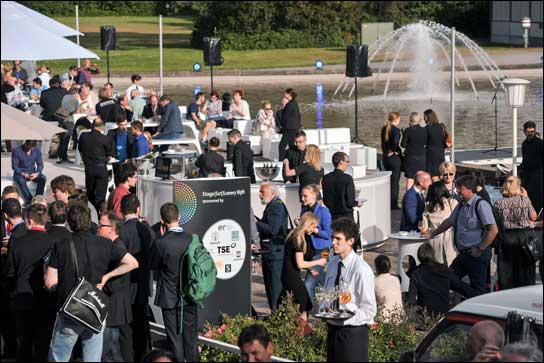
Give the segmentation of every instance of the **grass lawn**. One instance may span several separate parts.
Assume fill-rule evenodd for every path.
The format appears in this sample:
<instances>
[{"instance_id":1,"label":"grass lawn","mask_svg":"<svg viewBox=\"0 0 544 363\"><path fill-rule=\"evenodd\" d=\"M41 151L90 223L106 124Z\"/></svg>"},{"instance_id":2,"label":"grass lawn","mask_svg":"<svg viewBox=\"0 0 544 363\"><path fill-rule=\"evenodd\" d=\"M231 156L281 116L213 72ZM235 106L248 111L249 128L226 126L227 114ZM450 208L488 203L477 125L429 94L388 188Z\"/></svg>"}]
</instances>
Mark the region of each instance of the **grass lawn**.
<instances>
[{"instance_id":1,"label":"grass lawn","mask_svg":"<svg viewBox=\"0 0 544 363\"><path fill-rule=\"evenodd\" d=\"M115 17L80 17L80 31L86 35L80 38L80 44L98 54L101 58L99 62L104 72L106 71L106 52L100 50L100 25L111 25L116 26L118 49L110 52L110 70L111 74L154 73L159 73L159 32L158 17L151 16ZM216 69L251 69L313 66L315 60L320 59L327 65L340 64L345 64L345 48L307 48L303 49L254 50L240 51L223 51L222 55L225 60L224 64ZM163 64L165 73L192 71L193 64L197 62L203 64L203 50L190 48L190 41L192 29L192 19L188 17L164 17L163 22ZM51 68L54 74L66 72L69 66L77 64L77 60L63 60L43 62ZM75 17L59 17L55 19L75 29ZM512 48L498 47L486 47L485 50L491 53L504 51ZM70 37L74 42L76 37ZM464 53L464 49L459 50Z\"/></svg>"}]
</instances>

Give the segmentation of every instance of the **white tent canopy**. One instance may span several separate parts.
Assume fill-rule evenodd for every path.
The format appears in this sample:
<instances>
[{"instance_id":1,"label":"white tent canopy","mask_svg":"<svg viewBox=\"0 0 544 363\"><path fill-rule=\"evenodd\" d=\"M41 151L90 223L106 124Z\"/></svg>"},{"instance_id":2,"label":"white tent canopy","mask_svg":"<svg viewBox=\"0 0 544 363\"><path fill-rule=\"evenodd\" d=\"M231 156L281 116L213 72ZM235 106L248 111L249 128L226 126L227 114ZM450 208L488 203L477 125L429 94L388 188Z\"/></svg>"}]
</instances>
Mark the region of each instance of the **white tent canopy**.
<instances>
[{"instance_id":1,"label":"white tent canopy","mask_svg":"<svg viewBox=\"0 0 544 363\"><path fill-rule=\"evenodd\" d=\"M50 140L52 136L58 133L66 132L67 131L56 126L49 122L46 122L32 115L2 103L1 106L1 117L0 121L1 129L1 140Z\"/></svg>"},{"instance_id":2,"label":"white tent canopy","mask_svg":"<svg viewBox=\"0 0 544 363\"><path fill-rule=\"evenodd\" d=\"M14 1L1 1L2 9L1 7L2 15L2 22L5 13L9 14L18 13L26 18L35 25L47 30L49 32L62 37L80 35L85 35L59 22L41 14Z\"/></svg>"},{"instance_id":3,"label":"white tent canopy","mask_svg":"<svg viewBox=\"0 0 544 363\"><path fill-rule=\"evenodd\" d=\"M3 1L2 3L1 24L1 60L43 60L64 59L87 58L99 58L96 54L56 34L49 32L49 28L43 28L37 25L25 15L12 6L5 10Z\"/></svg>"}]
</instances>

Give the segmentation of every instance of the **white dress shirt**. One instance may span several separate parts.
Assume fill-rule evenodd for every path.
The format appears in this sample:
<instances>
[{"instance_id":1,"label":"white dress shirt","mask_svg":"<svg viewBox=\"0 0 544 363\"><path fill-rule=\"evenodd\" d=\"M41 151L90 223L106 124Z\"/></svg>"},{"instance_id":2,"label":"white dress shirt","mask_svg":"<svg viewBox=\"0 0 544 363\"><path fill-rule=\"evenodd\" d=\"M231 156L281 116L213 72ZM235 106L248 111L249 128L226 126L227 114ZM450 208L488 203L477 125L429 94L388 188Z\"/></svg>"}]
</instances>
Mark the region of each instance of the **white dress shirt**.
<instances>
[{"instance_id":1,"label":"white dress shirt","mask_svg":"<svg viewBox=\"0 0 544 363\"><path fill-rule=\"evenodd\" d=\"M344 321L332 320L328 320L327 323L338 326L353 326L372 325L377 311L374 283L374 274L372 269L363 259L353 251L342 261L342 267L339 285L340 291L347 291L351 293L351 302L342 306L345 310L356 313L353 317ZM328 289L334 287L340 257L338 255L331 258L327 267L327 271L325 283L325 288Z\"/></svg>"}]
</instances>

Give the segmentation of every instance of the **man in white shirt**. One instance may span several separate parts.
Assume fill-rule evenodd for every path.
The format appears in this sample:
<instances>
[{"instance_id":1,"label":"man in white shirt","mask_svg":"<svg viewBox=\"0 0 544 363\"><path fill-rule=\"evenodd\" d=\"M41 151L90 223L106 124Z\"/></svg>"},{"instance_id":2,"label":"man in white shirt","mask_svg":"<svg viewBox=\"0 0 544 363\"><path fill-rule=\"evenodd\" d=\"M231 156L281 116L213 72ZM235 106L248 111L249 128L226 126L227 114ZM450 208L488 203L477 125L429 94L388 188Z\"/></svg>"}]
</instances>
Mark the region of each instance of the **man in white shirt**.
<instances>
[{"instance_id":1,"label":"man in white shirt","mask_svg":"<svg viewBox=\"0 0 544 363\"><path fill-rule=\"evenodd\" d=\"M353 251L353 246L359 234L357 225L351 220L347 218L339 218L332 223L332 244L336 255L330 259L327 269L325 284L325 289L331 289L336 286L343 295L339 300L341 309L355 314L347 320L328 320L327 355L327 362L368 362L368 327L373 324L377 310L374 285L374 274L370 266L358 255Z\"/></svg>"},{"instance_id":2,"label":"man in white shirt","mask_svg":"<svg viewBox=\"0 0 544 363\"><path fill-rule=\"evenodd\" d=\"M141 76L137 74L133 74L131 77L132 85L128 87L125 94L129 97L131 97L131 94L132 90L137 90L139 91L139 95L143 97L144 93L144 89L142 85L141 87L142 78Z\"/></svg>"}]
</instances>

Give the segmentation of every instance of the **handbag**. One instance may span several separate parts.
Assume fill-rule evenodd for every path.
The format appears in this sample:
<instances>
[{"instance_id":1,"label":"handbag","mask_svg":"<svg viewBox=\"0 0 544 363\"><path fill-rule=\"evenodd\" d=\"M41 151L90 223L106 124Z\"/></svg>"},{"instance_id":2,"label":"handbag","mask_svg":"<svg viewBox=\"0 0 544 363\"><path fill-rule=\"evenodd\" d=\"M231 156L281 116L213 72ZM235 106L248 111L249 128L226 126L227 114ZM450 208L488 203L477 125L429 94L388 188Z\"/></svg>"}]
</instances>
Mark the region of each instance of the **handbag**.
<instances>
[{"instance_id":1,"label":"handbag","mask_svg":"<svg viewBox=\"0 0 544 363\"><path fill-rule=\"evenodd\" d=\"M75 266L76 272L77 280L68 297L60 311L76 322L84 325L95 333L98 334L102 332L105 325L108 312L109 298L105 293L89 282L81 275L80 277L74 241L70 240L71 255Z\"/></svg>"},{"instance_id":2,"label":"handbag","mask_svg":"<svg viewBox=\"0 0 544 363\"><path fill-rule=\"evenodd\" d=\"M530 259L536 263L542 259L543 249L543 241L537 237L532 229L526 229L526 236L525 243L523 248L525 252Z\"/></svg>"}]
</instances>

